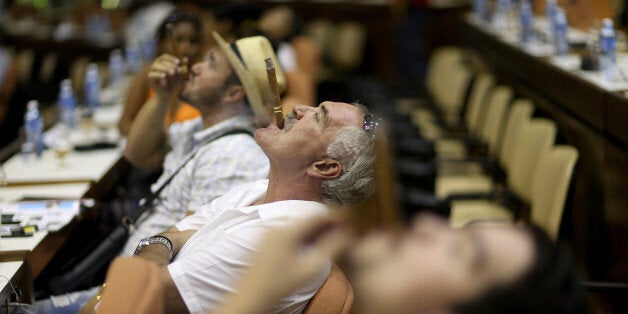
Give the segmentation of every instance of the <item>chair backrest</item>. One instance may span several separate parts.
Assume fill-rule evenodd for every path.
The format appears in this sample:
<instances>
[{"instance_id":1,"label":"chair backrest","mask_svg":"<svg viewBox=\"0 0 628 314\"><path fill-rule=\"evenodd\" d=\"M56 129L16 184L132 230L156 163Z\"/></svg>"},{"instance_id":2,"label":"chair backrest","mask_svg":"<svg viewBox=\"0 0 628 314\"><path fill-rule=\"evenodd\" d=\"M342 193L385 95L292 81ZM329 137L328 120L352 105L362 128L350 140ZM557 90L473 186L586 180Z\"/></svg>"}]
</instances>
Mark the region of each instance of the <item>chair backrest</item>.
<instances>
[{"instance_id":1,"label":"chair backrest","mask_svg":"<svg viewBox=\"0 0 628 314\"><path fill-rule=\"evenodd\" d=\"M507 181L509 188L519 197L530 205L532 192L532 179L535 171L542 156L549 151L554 143L556 132L556 126L554 122L548 119L542 118L534 118L524 124L517 140L517 146L514 151L513 164L508 174Z\"/></svg>"},{"instance_id":2,"label":"chair backrest","mask_svg":"<svg viewBox=\"0 0 628 314\"><path fill-rule=\"evenodd\" d=\"M518 136L525 122L530 120L534 109L534 105L532 101L528 99L516 99L511 106L501 142L498 158L501 166L508 172L510 169L514 155L514 151L518 141Z\"/></svg>"},{"instance_id":3,"label":"chair backrest","mask_svg":"<svg viewBox=\"0 0 628 314\"><path fill-rule=\"evenodd\" d=\"M344 273L334 264L333 264L329 275L319 290L310 301L302 313L307 314L318 314L337 313L348 314L352 308L353 300L353 290Z\"/></svg>"},{"instance_id":4,"label":"chair backrest","mask_svg":"<svg viewBox=\"0 0 628 314\"><path fill-rule=\"evenodd\" d=\"M473 74L471 68L467 65L461 62L456 62L447 67L443 76L444 80L444 83L438 85L439 93L438 91L439 98L436 103L447 125L454 126L459 120L460 114L465 98L467 90Z\"/></svg>"},{"instance_id":5,"label":"chair backrest","mask_svg":"<svg viewBox=\"0 0 628 314\"><path fill-rule=\"evenodd\" d=\"M330 57L334 64L343 70L348 71L352 71L359 67L362 63L365 51L367 32L363 24L356 22L342 22L335 26L333 37L334 42L332 51L328 51Z\"/></svg>"},{"instance_id":6,"label":"chair backrest","mask_svg":"<svg viewBox=\"0 0 628 314\"><path fill-rule=\"evenodd\" d=\"M443 79L443 75L446 73L446 69L452 64L459 63L463 60L464 53L462 48L451 46L444 46L436 49L431 55L428 62L425 81L425 85L428 92L434 97L434 93L438 93L439 85L448 83Z\"/></svg>"},{"instance_id":7,"label":"chair backrest","mask_svg":"<svg viewBox=\"0 0 628 314\"><path fill-rule=\"evenodd\" d=\"M98 307L98 313L143 313L148 314L164 312L164 296L163 285L160 283L158 265L140 258L126 257L118 257L112 263L107 273L106 280L107 286L103 291L102 298Z\"/></svg>"},{"instance_id":8,"label":"chair backrest","mask_svg":"<svg viewBox=\"0 0 628 314\"><path fill-rule=\"evenodd\" d=\"M464 118L464 122L470 135L477 135L479 122L481 113L486 101L488 93L493 87L495 84L495 79L493 75L489 73L482 73L477 76L472 88L467 109Z\"/></svg>"},{"instance_id":9,"label":"chair backrest","mask_svg":"<svg viewBox=\"0 0 628 314\"><path fill-rule=\"evenodd\" d=\"M555 145L553 149L543 156L535 172L533 181L531 211L531 221L538 225L545 230L552 239L557 239L561 221L574 167L579 155L577 149L568 145Z\"/></svg>"},{"instance_id":10,"label":"chair backrest","mask_svg":"<svg viewBox=\"0 0 628 314\"><path fill-rule=\"evenodd\" d=\"M508 106L513 96L513 91L509 86L500 85L493 90L490 96L483 125L481 126L480 137L487 145L491 156L496 156L498 149L498 144L500 137L501 139L504 118L506 114Z\"/></svg>"}]
</instances>

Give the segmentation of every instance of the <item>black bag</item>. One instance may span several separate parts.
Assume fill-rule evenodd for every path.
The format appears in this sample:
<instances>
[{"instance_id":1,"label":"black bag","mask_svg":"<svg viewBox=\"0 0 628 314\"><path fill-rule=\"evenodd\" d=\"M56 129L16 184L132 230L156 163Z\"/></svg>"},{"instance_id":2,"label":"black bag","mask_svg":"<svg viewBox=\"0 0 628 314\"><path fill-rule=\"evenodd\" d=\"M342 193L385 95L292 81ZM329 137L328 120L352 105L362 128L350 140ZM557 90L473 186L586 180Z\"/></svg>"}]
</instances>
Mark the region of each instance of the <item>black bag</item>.
<instances>
[{"instance_id":1,"label":"black bag","mask_svg":"<svg viewBox=\"0 0 628 314\"><path fill-rule=\"evenodd\" d=\"M114 200L107 203L99 203L91 205L81 205L86 211L88 206L99 207L98 210L105 211L118 217L121 217L114 226L91 246L83 249L81 253L71 260L60 270L60 274L51 278L48 283L48 290L54 295L85 289L99 284L110 263L119 253L124 246L129 237L129 229L134 220L129 217L139 217L147 208L147 206L140 206L138 201L134 200Z\"/></svg>"}]
</instances>

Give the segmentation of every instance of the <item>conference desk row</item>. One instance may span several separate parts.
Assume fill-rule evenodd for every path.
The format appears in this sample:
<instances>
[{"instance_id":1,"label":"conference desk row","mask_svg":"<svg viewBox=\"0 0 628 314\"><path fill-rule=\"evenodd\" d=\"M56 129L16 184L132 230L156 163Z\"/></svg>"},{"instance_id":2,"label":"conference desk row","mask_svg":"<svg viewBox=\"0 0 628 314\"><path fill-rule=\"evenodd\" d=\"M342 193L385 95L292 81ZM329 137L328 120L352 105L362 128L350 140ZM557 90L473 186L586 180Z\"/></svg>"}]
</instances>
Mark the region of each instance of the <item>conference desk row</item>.
<instances>
[{"instance_id":1,"label":"conference desk row","mask_svg":"<svg viewBox=\"0 0 628 314\"><path fill-rule=\"evenodd\" d=\"M497 76L499 83L506 84L514 88L518 96L533 99L536 105L535 116L549 117L556 122L559 130L556 142L574 145L579 151L580 156L575 172L570 200L566 205L560 236L569 242L586 271L586 275L595 280L628 281L628 255L625 250L628 237L628 151L628 83L626 79L610 85L593 79L597 73L579 70L580 52L574 46L570 55L558 58L552 56L535 54L525 49L515 40L509 40L507 36L469 15L460 21L465 43L470 49L478 67L487 69ZM618 52L618 59L628 60L626 52Z\"/></svg>"},{"instance_id":2,"label":"conference desk row","mask_svg":"<svg viewBox=\"0 0 628 314\"><path fill-rule=\"evenodd\" d=\"M2 164L4 177L0 186L0 208L4 214L15 202L34 200L59 200L100 199L110 191L128 171L129 165L122 157L124 143L120 142L117 146L87 150L74 150L67 155L62 164L50 149L45 149L40 157L27 159L21 153L16 153ZM0 301L4 303L13 292L13 287L22 291L21 302L32 303L34 296L34 281L47 267L59 251L68 241L77 228L92 217L94 213L82 211L54 231L40 230L30 236L20 237L0 237ZM81 135L84 140L86 134L92 134L100 140L105 138L101 136L109 131L117 132L116 125L122 110L120 103L99 108L92 124L77 126L72 135ZM114 134L114 143L118 141L119 135Z\"/></svg>"},{"instance_id":3,"label":"conference desk row","mask_svg":"<svg viewBox=\"0 0 628 314\"><path fill-rule=\"evenodd\" d=\"M74 152L70 154L64 168L48 171L57 167L57 161L52 159L45 153L41 160L25 163L19 154L8 161L4 165L7 176L7 186L0 187L0 199L4 202L15 202L23 200L62 199L77 200L83 198L98 198L109 190L126 171L127 164L121 157L121 150L117 148L84 153ZM9 279L14 278L10 281L23 292L22 301L29 303L33 300L33 283L66 242L74 230L89 213L80 212L61 229L54 231L39 230L31 236L23 237L0 237L0 270L11 269L16 269L12 276L1 274ZM0 300L5 300L12 290L7 282L0 281L2 292ZM16 268L14 263L24 263Z\"/></svg>"}]
</instances>

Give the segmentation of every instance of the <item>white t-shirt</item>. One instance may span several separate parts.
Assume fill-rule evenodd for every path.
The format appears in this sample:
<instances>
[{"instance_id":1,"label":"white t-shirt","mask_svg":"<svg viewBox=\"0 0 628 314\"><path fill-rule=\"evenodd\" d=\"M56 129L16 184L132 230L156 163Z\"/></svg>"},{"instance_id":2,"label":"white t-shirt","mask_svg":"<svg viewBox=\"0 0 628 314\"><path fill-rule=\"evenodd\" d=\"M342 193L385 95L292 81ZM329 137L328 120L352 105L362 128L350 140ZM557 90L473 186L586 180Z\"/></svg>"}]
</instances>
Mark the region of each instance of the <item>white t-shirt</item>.
<instances>
[{"instance_id":1,"label":"white t-shirt","mask_svg":"<svg viewBox=\"0 0 628 314\"><path fill-rule=\"evenodd\" d=\"M192 313L210 312L219 304L226 293L233 292L239 279L250 263L250 259L257 251L264 234L268 229L283 225L296 219L325 214L327 210L324 204L311 201L289 200L266 204L249 206L264 196L268 185L268 180L261 180L234 188L208 205L202 207L193 215L186 218L175 226L180 230L198 229L198 230L186 243L168 267L170 274L188 309ZM279 302L272 312L289 313L300 313L323 283L329 273L331 264L328 262L321 266L321 270L318 277Z\"/></svg>"}]
</instances>

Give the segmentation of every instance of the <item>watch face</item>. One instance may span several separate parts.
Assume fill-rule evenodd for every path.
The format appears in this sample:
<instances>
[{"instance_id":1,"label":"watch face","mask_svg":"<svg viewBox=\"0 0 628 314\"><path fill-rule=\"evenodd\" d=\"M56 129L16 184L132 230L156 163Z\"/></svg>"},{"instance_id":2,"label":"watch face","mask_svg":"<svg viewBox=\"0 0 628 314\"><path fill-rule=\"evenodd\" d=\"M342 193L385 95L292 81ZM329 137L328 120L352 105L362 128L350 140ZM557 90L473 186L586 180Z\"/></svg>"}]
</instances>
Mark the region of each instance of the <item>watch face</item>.
<instances>
[{"instance_id":1,"label":"watch face","mask_svg":"<svg viewBox=\"0 0 628 314\"><path fill-rule=\"evenodd\" d=\"M147 239L143 239L139 241L138 245L135 250L133 254L134 255L136 255L141 252L141 251L145 246L149 245L149 241Z\"/></svg>"}]
</instances>

